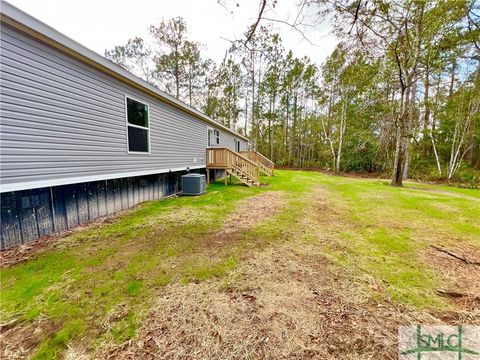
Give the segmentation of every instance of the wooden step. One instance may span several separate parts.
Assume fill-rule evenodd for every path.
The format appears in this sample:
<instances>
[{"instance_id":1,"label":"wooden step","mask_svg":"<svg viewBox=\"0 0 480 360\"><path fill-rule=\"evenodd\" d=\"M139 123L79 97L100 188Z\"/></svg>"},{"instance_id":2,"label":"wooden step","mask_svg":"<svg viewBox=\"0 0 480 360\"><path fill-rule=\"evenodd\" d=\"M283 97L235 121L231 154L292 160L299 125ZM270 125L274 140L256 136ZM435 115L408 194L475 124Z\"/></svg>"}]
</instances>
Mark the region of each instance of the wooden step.
<instances>
[{"instance_id":1,"label":"wooden step","mask_svg":"<svg viewBox=\"0 0 480 360\"><path fill-rule=\"evenodd\" d=\"M250 187L260 185L253 179L252 179L246 174L236 169L230 169L232 170L227 170L227 174L235 176L238 179L244 184Z\"/></svg>"}]
</instances>

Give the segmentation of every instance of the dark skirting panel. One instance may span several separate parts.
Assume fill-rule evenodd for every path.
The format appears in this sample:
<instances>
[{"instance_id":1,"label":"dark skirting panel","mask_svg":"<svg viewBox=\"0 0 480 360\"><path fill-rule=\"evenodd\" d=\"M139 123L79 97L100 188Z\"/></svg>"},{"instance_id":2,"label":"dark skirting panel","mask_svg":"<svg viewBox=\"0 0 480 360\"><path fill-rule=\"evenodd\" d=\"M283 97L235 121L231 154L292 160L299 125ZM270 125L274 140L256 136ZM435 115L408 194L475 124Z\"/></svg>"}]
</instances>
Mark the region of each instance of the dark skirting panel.
<instances>
[{"instance_id":1,"label":"dark skirting panel","mask_svg":"<svg viewBox=\"0 0 480 360\"><path fill-rule=\"evenodd\" d=\"M1 214L1 249L21 244L52 234L68 230L91 220L126 209L145 201L156 200L172 195L181 191L181 176L187 172L184 171L136 177L107 180L21 191L2 193L0 198ZM205 173L204 169L194 171Z\"/></svg>"}]
</instances>

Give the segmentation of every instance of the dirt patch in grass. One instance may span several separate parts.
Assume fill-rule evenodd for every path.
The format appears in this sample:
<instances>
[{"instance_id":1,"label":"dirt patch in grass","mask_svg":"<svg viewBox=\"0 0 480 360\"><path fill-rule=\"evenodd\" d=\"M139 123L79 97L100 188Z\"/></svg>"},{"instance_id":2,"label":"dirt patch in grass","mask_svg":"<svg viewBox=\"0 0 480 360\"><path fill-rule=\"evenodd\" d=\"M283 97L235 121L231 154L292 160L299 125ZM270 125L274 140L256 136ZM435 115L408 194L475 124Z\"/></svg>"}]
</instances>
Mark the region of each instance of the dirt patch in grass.
<instances>
[{"instance_id":1,"label":"dirt patch in grass","mask_svg":"<svg viewBox=\"0 0 480 360\"><path fill-rule=\"evenodd\" d=\"M239 202L235 210L224 222L218 234L225 234L242 231L250 228L257 224L262 222L278 213L281 208L284 204L284 196L283 192L277 191L268 191L256 196L250 197Z\"/></svg>"},{"instance_id":2,"label":"dirt patch in grass","mask_svg":"<svg viewBox=\"0 0 480 360\"><path fill-rule=\"evenodd\" d=\"M8 325L3 324L0 333L0 359L21 359L28 358L34 352L38 345L43 339L47 338L55 333L59 330L60 325L44 319L30 323L15 324L15 320Z\"/></svg>"},{"instance_id":3,"label":"dirt patch in grass","mask_svg":"<svg viewBox=\"0 0 480 360\"><path fill-rule=\"evenodd\" d=\"M331 269L318 244L284 244L266 249L236 269L224 282L214 281L186 285L174 284L167 287L162 292L137 337L120 345L109 345L101 348L95 357L113 359L155 358L183 359L365 359L378 358L395 359L397 355L397 333L399 325L440 322L440 319L431 314L413 311L390 302L375 302L362 294L351 282L346 281L341 271ZM452 313L444 322L461 321L465 323L473 321L461 313Z\"/></svg>"},{"instance_id":4,"label":"dirt patch in grass","mask_svg":"<svg viewBox=\"0 0 480 360\"><path fill-rule=\"evenodd\" d=\"M229 251L233 247L241 243L244 239L244 232L253 228L261 224L276 215L285 205L284 193L279 191L272 191L253 196L240 201L236 204L235 209L232 213L228 215L222 223L221 227L202 238L202 245L198 250L205 253L204 257L212 258L211 251L215 251L215 256Z\"/></svg>"},{"instance_id":5,"label":"dirt patch in grass","mask_svg":"<svg viewBox=\"0 0 480 360\"><path fill-rule=\"evenodd\" d=\"M427 261L445 280L445 285L437 289L440 295L447 297L460 306L473 310L479 311L480 307L480 266L464 262L436 249L430 247L423 252L423 255ZM462 247L452 248L448 247L448 251L454 254L472 261L480 262L480 250L467 245L462 245Z\"/></svg>"},{"instance_id":6,"label":"dirt patch in grass","mask_svg":"<svg viewBox=\"0 0 480 360\"><path fill-rule=\"evenodd\" d=\"M77 345L72 345L67 347L64 358L66 360L90 360L91 358L88 354L87 350L81 345L83 344L79 344Z\"/></svg>"},{"instance_id":7,"label":"dirt patch in grass","mask_svg":"<svg viewBox=\"0 0 480 360\"><path fill-rule=\"evenodd\" d=\"M443 203L438 202L433 205L433 206L441 212L449 213L453 215L454 214L459 212L461 211L457 208L451 205Z\"/></svg>"},{"instance_id":8,"label":"dirt patch in grass","mask_svg":"<svg viewBox=\"0 0 480 360\"><path fill-rule=\"evenodd\" d=\"M173 228L182 226L191 225L198 223L204 223L209 220L206 219L205 212L202 212L201 210L183 205L183 206L174 207L163 213L158 216L150 218L147 224L159 227L159 230L165 230L165 228Z\"/></svg>"}]
</instances>

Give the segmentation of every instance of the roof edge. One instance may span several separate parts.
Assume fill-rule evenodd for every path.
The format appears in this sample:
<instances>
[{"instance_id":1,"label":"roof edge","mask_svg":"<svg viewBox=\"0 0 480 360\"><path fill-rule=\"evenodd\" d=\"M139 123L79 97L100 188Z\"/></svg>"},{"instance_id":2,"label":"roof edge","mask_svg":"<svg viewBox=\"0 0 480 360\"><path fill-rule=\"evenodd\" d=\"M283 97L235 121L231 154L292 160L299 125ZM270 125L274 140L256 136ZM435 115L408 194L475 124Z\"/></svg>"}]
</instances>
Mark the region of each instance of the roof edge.
<instances>
[{"instance_id":1,"label":"roof edge","mask_svg":"<svg viewBox=\"0 0 480 360\"><path fill-rule=\"evenodd\" d=\"M223 125L194 108L168 94L142 79L136 76L102 56L80 44L74 40L64 35L50 26L12 5L6 1L0 0L0 4L1 22L6 24L42 42L47 44L68 55L101 71L135 88L191 115L207 123L218 127L249 142L249 138Z\"/></svg>"}]
</instances>

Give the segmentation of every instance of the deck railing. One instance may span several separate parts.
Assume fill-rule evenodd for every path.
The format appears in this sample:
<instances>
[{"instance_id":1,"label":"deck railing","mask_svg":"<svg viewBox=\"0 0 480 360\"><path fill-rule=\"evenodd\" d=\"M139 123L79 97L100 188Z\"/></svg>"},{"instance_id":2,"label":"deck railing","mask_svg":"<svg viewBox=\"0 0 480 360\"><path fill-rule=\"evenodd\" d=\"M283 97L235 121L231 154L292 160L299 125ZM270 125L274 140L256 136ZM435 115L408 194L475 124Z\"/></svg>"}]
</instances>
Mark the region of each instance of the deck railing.
<instances>
[{"instance_id":1,"label":"deck railing","mask_svg":"<svg viewBox=\"0 0 480 360\"><path fill-rule=\"evenodd\" d=\"M259 180L259 169L257 163L242 154L233 151L227 148L207 148L206 153L206 162L207 168L227 169L234 170L244 174L257 184Z\"/></svg>"},{"instance_id":2,"label":"deck railing","mask_svg":"<svg viewBox=\"0 0 480 360\"><path fill-rule=\"evenodd\" d=\"M269 159L260 153L256 151L242 151L241 154L254 162L258 163L262 168L262 169L270 175L273 175L274 167L274 163Z\"/></svg>"}]
</instances>

